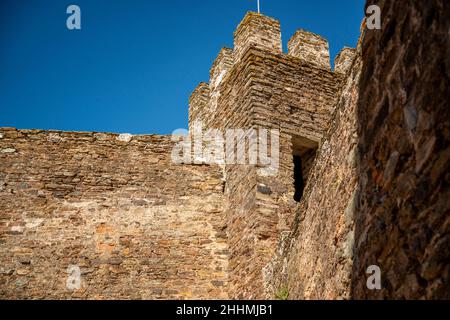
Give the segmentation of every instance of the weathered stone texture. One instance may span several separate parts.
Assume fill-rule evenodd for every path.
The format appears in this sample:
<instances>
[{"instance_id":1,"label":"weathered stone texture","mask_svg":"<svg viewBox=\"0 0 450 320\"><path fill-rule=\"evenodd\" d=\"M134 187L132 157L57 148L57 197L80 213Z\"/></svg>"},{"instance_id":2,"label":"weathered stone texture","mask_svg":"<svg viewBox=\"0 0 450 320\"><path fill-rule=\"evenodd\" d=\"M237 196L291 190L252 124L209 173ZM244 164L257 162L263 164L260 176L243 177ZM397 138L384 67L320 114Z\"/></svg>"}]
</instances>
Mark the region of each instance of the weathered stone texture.
<instances>
[{"instance_id":1,"label":"weathered stone texture","mask_svg":"<svg viewBox=\"0 0 450 320\"><path fill-rule=\"evenodd\" d=\"M265 268L266 290L267 298L272 298L281 290L287 290L290 299L336 299L349 298L351 291L351 275L353 256L354 225L353 218L357 183L356 174L357 133L356 126L356 109L358 98L357 86L361 69L361 59L359 55L352 65L352 69L341 91L331 126L318 148L316 159L311 168L302 200L297 210L291 232L285 232L271 263Z\"/></svg>"},{"instance_id":2,"label":"weathered stone texture","mask_svg":"<svg viewBox=\"0 0 450 320\"><path fill-rule=\"evenodd\" d=\"M339 53L335 59L334 63L335 65L334 71L337 73L346 74L349 70L352 65L353 62L356 54L355 49L351 48L345 47Z\"/></svg>"},{"instance_id":3,"label":"weathered stone texture","mask_svg":"<svg viewBox=\"0 0 450 320\"><path fill-rule=\"evenodd\" d=\"M230 297L245 298L264 298L263 268L270 260L282 231L289 230L297 204L294 200L293 158L294 148L314 149L329 126L342 78L329 71L320 68L313 62L284 54L264 45L264 36L271 32L256 28L251 38L254 42L243 51L241 47L236 47L234 54L240 57L222 80L220 91L220 96L214 109L213 120L209 122L209 127L222 129L237 128L245 129L255 128L276 129L280 130L280 166L276 177L269 177L259 174L257 168L250 166L227 166L225 191L228 200L227 215L227 230L230 249L229 274L230 284L229 289ZM250 23L247 19L257 26L267 24L266 17L259 15L250 15L245 18L243 23ZM313 157L306 157L305 168L311 165ZM271 19L270 24L275 25Z\"/></svg>"},{"instance_id":4,"label":"weathered stone texture","mask_svg":"<svg viewBox=\"0 0 450 320\"><path fill-rule=\"evenodd\" d=\"M244 18L235 31L234 36L235 62L239 62L243 55L249 47L254 46L276 53L282 53L282 48L280 23L275 19L253 12L249 12Z\"/></svg>"},{"instance_id":5,"label":"weathered stone texture","mask_svg":"<svg viewBox=\"0 0 450 320\"><path fill-rule=\"evenodd\" d=\"M320 36L316 34L303 30L298 30L293 36L290 40L288 44L289 55L302 59L314 64L319 67L329 70L331 68L330 63L330 58L328 41Z\"/></svg>"},{"instance_id":6,"label":"weathered stone texture","mask_svg":"<svg viewBox=\"0 0 450 320\"><path fill-rule=\"evenodd\" d=\"M314 148L322 136L328 125L335 102L335 95L338 89L339 79L334 77L331 73L324 73L315 68L313 64L304 63L300 60L286 55L276 55L255 48L249 50L242 60L250 71L249 94L251 122L254 127L280 129L280 167L276 177L265 177L257 174L253 181L257 185L252 185L256 198L255 211L258 215L249 221L253 225L242 230L237 234L237 238L248 238L252 233L255 241L246 245L245 241L239 241L239 245L244 252L248 251L253 252L254 258L247 260L241 267L247 272L254 275L250 278L240 275L236 281L239 285L239 293L248 298L263 298L262 283L262 269L269 260L282 231L288 229L293 217L292 213L296 205L294 200L293 159L295 137L300 137L300 146ZM248 213L238 211L242 203L230 201L235 207L233 211L239 221L247 221ZM230 280L233 281L233 274L230 272ZM244 260L241 254L238 259ZM248 281L241 281L248 278Z\"/></svg>"},{"instance_id":7,"label":"weathered stone texture","mask_svg":"<svg viewBox=\"0 0 450 320\"><path fill-rule=\"evenodd\" d=\"M194 123L199 121L203 121L207 126L210 120L210 113L209 106L211 94L211 90L210 89L209 84L201 82L197 87L191 95L189 102L189 131L192 132Z\"/></svg>"},{"instance_id":8,"label":"weathered stone texture","mask_svg":"<svg viewBox=\"0 0 450 320\"><path fill-rule=\"evenodd\" d=\"M226 298L228 249L222 216L224 203L221 168L208 166L175 166L169 157L173 146L170 137L152 136L135 136L128 142L121 141L120 136L109 134L49 132L1 129L0 150L16 150L0 154L0 297L5 298L80 298L99 299ZM71 264L81 268L82 289L74 291L68 290L65 284L68 278L67 269Z\"/></svg>"},{"instance_id":9,"label":"weathered stone texture","mask_svg":"<svg viewBox=\"0 0 450 320\"><path fill-rule=\"evenodd\" d=\"M265 269L266 296L271 297L282 291L289 292L289 299L339 299L343 298L370 299L448 299L450 290L449 193L449 124L448 93L450 68L448 35L450 16L447 2L439 1L422 2L380 1L383 20L382 30L364 31L359 43L356 61L352 62L353 50L344 49L336 59L336 73L349 75L343 89L329 133L321 143L291 232L285 233L270 264ZM366 283L369 275L365 272L371 264L381 267L382 290L368 290Z\"/></svg>"},{"instance_id":10,"label":"weathered stone texture","mask_svg":"<svg viewBox=\"0 0 450 320\"><path fill-rule=\"evenodd\" d=\"M360 95L357 112L360 151L362 155L358 170L360 193L360 206L356 213L356 225L353 297L358 298L411 299L450 299L450 194L449 190L450 138L450 118L449 99L450 77L450 46L449 41L450 19L450 2L443 0L425 1L379 1L383 17L381 30L368 30L363 43L363 70L359 87ZM382 274L382 291L367 291L365 269L371 264L380 266Z\"/></svg>"},{"instance_id":11,"label":"weathered stone texture","mask_svg":"<svg viewBox=\"0 0 450 320\"><path fill-rule=\"evenodd\" d=\"M232 67L234 62L234 53L233 49L223 48L220 52L213 65L210 71L211 100L209 108L211 113L210 116L215 113L218 105L218 100L220 96L220 92L221 86L227 74ZM206 119L203 120L206 121Z\"/></svg>"},{"instance_id":12,"label":"weathered stone texture","mask_svg":"<svg viewBox=\"0 0 450 320\"><path fill-rule=\"evenodd\" d=\"M279 132L279 167L274 176L265 172L263 164L177 165L170 159L174 144L169 137L0 129L0 298L141 298L145 299L208 298L234 298L245 299L274 298L279 292L288 292L290 299L411 298L449 298L449 181L450 137L448 99L450 56L448 37L450 14L448 1L381 1L383 30L363 31L357 49L344 48L336 58L334 72L330 70L328 43L321 37L305 31L298 31L289 43L289 54L283 54L279 21L249 12L234 33L234 49L222 48L210 71L210 83L200 83L189 100L189 127L192 138L215 129L275 129ZM366 268L378 264L382 271L383 290L371 291L366 288ZM71 265L80 266L82 275L82 288L73 292L66 288L67 268ZM203 130L194 130L194 122L201 122ZM206 157L203 153L197 161L202 164Z\"/></svg>"}]
</instances>

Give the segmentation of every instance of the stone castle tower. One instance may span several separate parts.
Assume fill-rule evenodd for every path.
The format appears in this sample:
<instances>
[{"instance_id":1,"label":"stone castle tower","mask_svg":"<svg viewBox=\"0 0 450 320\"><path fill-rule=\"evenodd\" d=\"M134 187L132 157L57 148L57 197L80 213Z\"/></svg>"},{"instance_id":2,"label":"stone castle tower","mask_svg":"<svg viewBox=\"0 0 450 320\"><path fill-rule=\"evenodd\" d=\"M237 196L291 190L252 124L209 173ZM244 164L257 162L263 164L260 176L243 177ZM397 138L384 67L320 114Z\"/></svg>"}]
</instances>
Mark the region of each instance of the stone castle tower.
<instances>
[{"instance_id":1,"label":"stone castle tower","mask_svg":"<svg viewBox=\"0 0 450 320\"><path fill-rule=\"evenodd\" d=\"M363 31L356 49L344 48L335 59L335 68L331 71L328 42L318 35L302 30L297 31L288 44L288 53L283 53L279 21L256 13L249 12L234 32L234 49L223 48L212 66L209 83L200 83L189 100L189 127L192 136L196 130L195 123L202 123L204 131L261 128L278 131L279 161L276 174L266 174L261 164L242 164L174 163L171 155L177 142L170 136L144 135L135 136L103 133L0 129L0 297L26 299L85 298L102 299L164 299L289 298L293 299L412 298L444 297L448 283L448 267L441 253L448 235L448 217L440 214L448 204L441 189L445 184L445 147L449 141L442 126L425 126L424 119L438 119L445 109L424 113L422 104L406 104L408 98L418 99L424 94L411 86L395 84L397 95L391 92L391 82L401 73L408 73L407 79L424 80L424 92L430 91L436 75L423 71L445 56L445 50L430 43L447 31L445 24L436 24L431 31L422 4L409 9L392 2L382 6L386 12L382 31ZM413 52L424 47L435 48L428 64L412 63L411 67L398 69L408 57L396 48L406 46ZM415 35L425 35L421 44L392 34L387 26L399 16L411 18L401 21L406 29L414 24ZM383 290L368 293L365 287L367 266L378 264L383 271ZM445 93L435 88L435 102L444 101ZM417 141L425 141L423 149L409 140L414 135L420 135ZM389 62L380 50L382 44L390 50ZM413 191L419 195L414 205L407 199ZM420 211L420 220L411 219L411 211ZM431 177L426 187L419 181L424 176ZM405 111L396 112L398 106L405 106ZM404 252L414 245L414 253ZM426 225L434 225L435 234ZM437 15L449 14L440 10Z\"/></svg>"},{"instance_id":2,"label":"stone castle tower","mask_svg":"<svg viewBox=\"0 0 450 320\"><path fill-rule=\"evenodd\" d=\"M260 14L249 12L234 32L234 49L223 48L211 68L209 84L201 83L191 96L189 114L190 130L195 121L203 123L203 127L225 129L232 128L256 128L275 129L279 131L280 156L278 173L274 177L261 174L254 165L226 165L225 194L228 204L225 213L230 253L229 264L229 287L232 296L247 297L262 297L263 280L262 271L273 253L282 232L290 229L302 190L307 181L320 142L330 125L344 77L355 56L355 50L346 47L335 59L335 72L331 70L328 42L318 35L302 30L297 31L289 42L289 53L283 54L280 26L278 21ZM295 182L295 171L301 176Z\"/></svg>"}]
</instances>

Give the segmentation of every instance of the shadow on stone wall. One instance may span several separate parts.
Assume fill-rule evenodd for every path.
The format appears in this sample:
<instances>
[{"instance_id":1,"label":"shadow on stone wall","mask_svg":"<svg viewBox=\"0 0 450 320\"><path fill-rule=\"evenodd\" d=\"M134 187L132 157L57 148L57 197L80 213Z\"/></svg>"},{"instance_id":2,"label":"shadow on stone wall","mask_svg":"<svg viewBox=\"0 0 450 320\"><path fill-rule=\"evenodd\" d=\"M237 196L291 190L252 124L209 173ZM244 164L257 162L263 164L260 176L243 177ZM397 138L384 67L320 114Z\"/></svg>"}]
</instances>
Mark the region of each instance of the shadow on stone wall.
<instances>
[{"instance_id":1,"label":"shadow on stone wall","mask_svg":"<svg viewBox=\"0 0 450 320\"><path fill-rule=\"evenodd\" d=\"M382 30L367 30L362 45L363 66L359 88L359 99L357 110L359 160L357 166L359 197L355 218L356 225L352 279L352 299L450 299L450 222L449 207L450 118L449 114L450 62L449 36L450 32L450 3L444 0L414 1L376 1L382 10ZM370 291L366 285L367 276L366 270L369 265L378 265L381 270L382 289Z\"/></svg>"}]
</instances>

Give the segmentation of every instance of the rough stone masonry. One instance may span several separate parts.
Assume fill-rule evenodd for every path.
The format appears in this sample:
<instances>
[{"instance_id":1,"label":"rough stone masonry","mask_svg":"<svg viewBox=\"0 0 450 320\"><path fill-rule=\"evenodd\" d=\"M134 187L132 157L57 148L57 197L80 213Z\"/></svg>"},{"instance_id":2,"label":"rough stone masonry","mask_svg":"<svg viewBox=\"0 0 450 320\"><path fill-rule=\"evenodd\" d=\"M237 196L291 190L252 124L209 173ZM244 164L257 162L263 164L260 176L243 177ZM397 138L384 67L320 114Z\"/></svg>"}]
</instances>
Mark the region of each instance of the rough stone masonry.
<instances>
[{"instance_id":1,"label":"rough stone masonry","mask_svg":"<svg viewBox=\"0 0 450 320\"><path fill-rule=\"evenodd\" d=\"M303 29L295 33L288 45L288 54L282 51L280 24L277 20L255 13L248 13L236 29L233 48L222 49L212 67L210 83L200 83L189 100L189 127L201 120L205 129L262 128L280 130L280 166L276 176L266 176L253 165L174 164L170 155L175 144L169 136L133 136L101 133L0 129L0 299L270 299L274 298L309 299L449 298L450 258L449 177L449 116L448 100L450 53L448 38L450 9L446 0L427 1L378 1L383 17L382 30L366 30L363 22L357 49L344 48L335 59L335 68L331 70L327 40ZM378 264L382 273L382 290L372 291L366 287L366 267ZM80 271L80 284L75 288L67 285L74 267Z\"/></svg>"}]
</instances>

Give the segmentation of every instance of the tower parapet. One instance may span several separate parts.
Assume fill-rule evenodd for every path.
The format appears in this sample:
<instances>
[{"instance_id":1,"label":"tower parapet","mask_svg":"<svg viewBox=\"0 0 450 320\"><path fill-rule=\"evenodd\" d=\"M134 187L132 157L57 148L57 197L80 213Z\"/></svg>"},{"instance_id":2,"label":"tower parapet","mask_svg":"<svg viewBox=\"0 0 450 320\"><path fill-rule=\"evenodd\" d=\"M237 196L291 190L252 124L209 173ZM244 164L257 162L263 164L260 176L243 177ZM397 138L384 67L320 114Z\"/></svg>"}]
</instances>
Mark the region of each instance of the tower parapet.
<instances>
[{"instance_id":1,"label":"tower parapet","mask_svg":"<svg viewBox=\"0 0 450 320\"><path fill-rule=\"evenodd\" d=\"M289 55L296 57L309 62L321 68L329 70L331 69L330 65L330 61L329 46L328 41L319 35L300 29L293 36L288 43L288 47Z\"/></svg>"},{"instance_id":2,"label":"tower parapet","mask_svg":"<svg viewBox=\"0 0 450 320\"><path fill-rule=\"evenodd\" d=\"M244 53L250 46L254 46L268 50L275 54L282 53L282 45L280 23L275 19L253 12L249 12L244 18L237 28L234 34L235 62L239 62Z\"/></svg>"},{"instance_id":3,"label":"tower parapet","mask_svg":"<svg viewBox=\"0 0 450 320\"><path fill-rule=\"evenodd\" d=\"M344 47L339 53L336 57L334 61L335 65L335 67L334 71L337 73L344 74L348 71L351 66L356 54L356 49L347 47Z\"/></svg>"},{"instance_id":4,"label":"tower parapet","mask_svg":"<svg viewBox=\"0 0 450 320\"><path fill-rule=\"evenodd\" d=\"M215 109L216 111L218 98L220 97L220 86L226 75L228 71L232 68L234 61L234 54L233 49L227 48L226 47L221 50L212 67L210 71L210 108L214 113Z\"/></svg>"},{"instance_id":5,"label":"tower parapet","mask_svg":"<svg viewBox=\"0 0 450 320\"><path fill-rule=\"evenodd\" d=\"M196 88L191 95L189 101L189 130L191 131L193 125L195 121L205 121L205 119L208 119L207 113L208 109L207 107L209 103L210 99L210 88L208 83L202 82Z\"/></svg>"}]
</instances>

